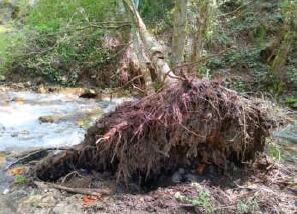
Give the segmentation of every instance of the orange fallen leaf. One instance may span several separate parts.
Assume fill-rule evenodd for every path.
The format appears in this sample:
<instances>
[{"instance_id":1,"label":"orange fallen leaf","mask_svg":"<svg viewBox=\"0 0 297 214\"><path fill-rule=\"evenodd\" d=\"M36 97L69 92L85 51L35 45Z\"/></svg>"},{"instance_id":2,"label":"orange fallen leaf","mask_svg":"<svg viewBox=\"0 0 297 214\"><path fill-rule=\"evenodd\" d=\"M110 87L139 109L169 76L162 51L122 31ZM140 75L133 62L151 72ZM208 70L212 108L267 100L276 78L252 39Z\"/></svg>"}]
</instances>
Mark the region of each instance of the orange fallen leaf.
<instances>
[{"instance_id":1,"label":"orange fallen leaf","mask_svg":"<svg viewBox=\"0 0 297 214\"><path fill-rule=\"evenodd\" d=\"M197 163L196 170L200 175L203 174L205 168L205 164L203 164L199 163L198 165Z\"/></svg>"},{"instance_id":2,"label":"orange fallen leaf","mask_svg":"<svg viewBox=\"0 0 297 214\"><path fill-rule=\"evenodd\" d=\"M25 168L23 167L15 167L10 169L9 168L8 173L13 176L14 176L22 174L25 172Z\"/></svg>"},{"instance_id":3,"label":"orange fallen leaf","mask_svg":"<svg viewBox=\"0 0 297 214\"><path fill-rule=\"evenodd\" d=\"M93 203L98 200L98 197L97 196L85 195L84 195L81 200L82 200L82 204L85 206L87 206Z\"/></svg>"}]
</instances>

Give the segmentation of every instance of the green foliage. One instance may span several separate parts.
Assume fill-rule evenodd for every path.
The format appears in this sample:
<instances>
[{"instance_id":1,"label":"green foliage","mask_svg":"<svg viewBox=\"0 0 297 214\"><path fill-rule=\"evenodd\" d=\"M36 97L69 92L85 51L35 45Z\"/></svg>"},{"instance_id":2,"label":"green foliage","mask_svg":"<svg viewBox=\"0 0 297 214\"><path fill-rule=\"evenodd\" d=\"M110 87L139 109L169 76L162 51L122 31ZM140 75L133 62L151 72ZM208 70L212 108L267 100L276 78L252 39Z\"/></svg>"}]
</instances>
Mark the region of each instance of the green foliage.
<instances>
[{"instance_id":1,"label":"green foliage","mask_svg":"<svg viewBox=\"0 0 297 214\"><path fill-rule=\"evenodd\" d=\"M237 209L238 213L242 214L255 213L259 206L257 201L256 198L252 198L246 201L239 201L237 204Z\"/></svg>"},{"instance_id":2,"label":"green foliage","mask_svg":"<svg viewBox=\"0 0 297 214\"><path fill-rule=\"evenodd\" d=\"M17 184L23 184L27 182L25 181L27 181L25 177L21 175L17 175L16 174L14 183Z\"/></svg>"},{"instance_id":3,"label":"green foliage","mask_svg":"<svg viewBox=\"0 0 297 214\"><path fill-rule=\"evenodd\" d=\"M297 67L293 66L295 65L291 65L287 67L287 71L285 72L287 72L288 80L290 84L294 90L297 90Z\"/></svg>"},{"instance_id":4,"label":"green foliage","mask_svg":"<svg viewBox=\"0 0 297 214\"><path fill-rule=\"evenodd\" d=\"M280 161L282 158L282 154L281 149L275 142L271 141L272 142L268 142L267 149L267 151L269 155L270 156L274 159Z\"/></svg>"},{"instance_id":5,"label":"green foliage","mask_svg":"<svg viewBox=\"0 0 297 214\"><path fill-rule=\"evenodd\" d=\"M35 29L39 31L57 31L61 27L66 24L67 25L76 24L82 22L96 22L105 20L113 11L112 8L114 8L116 1L114 0L102 0L98 1L94 0L52 0L51 1L45 0L39 0L36 5L30 10L28 15L25 20L26 24Z\"/></svg>"},{"instance_id":6,"label":"green foliage","mask_svg":"<svg viewBox=\"0 0 297 214\"><path fill-rule=\"evenodd\" d=\"M286 104L290 105L296 103L297 103L297 98L291 97L287 97L285 101Z\"/></svg>"},{"instance_id":7,"label":"green foliage","mask_svg":"<svg viewBox=\"0 0 297 214\"><path fill-rule=\"evenodd\" d=\"M295 97L287 97L285 100L285 104L290 107L294 109L296 109L297 108L296 103L297 105L297 98Z\"/></svg>"},{"instance_id":8,"label":"green foliage","mask_svg":"<svg viewBox=\"0 0 297 214\"><path fill-rule=\"evenodd\" d=\"M0 27L0 74L5 72L5 65L8 63L9 59L7 53L8 47L9 47L8 43L9 37L7 33L5 32L6 30L2 28L2 30Z\"/></svg>"},{"instance_id":9,"label":"green foliage","mask_svg":"<svg viewBox=\"0 0 297 214\"><path fill-rule=\"evenodd\" d=\"M296 21L297 9L295 1L281 1L257 0L252 2L239 0L226 0L222 1L217 1L218 5L218 16L219 18L214 27L212 36L205 46L204 55L207 60L202 62L205 70L209 70L210 74L219 69L226 69L231 70L230 74L248 76L253 80L252 86L250 83L248 88L244 88L244 82L238 81L227 83L229 87L240 91L249 90L263 90L271 92L272 94L279 95L289 89L297 90L297 75L296 69L297 65L296 58L296 49L297 35Z\"/></svg>"},{"instance_id":10,"label":"green foliage","mask_svg":"<svg viewBox=\"0 0 297 214\"><path fill-rule=\"evenodd\" d=\"M190 203L194 206L197 206L202 208L204 213L210 214L214 213L214 209L213 205L209 191L204 188L199 184L197 183L193 183L192 186L194 186L197 190L197 195L194 197L187 197L182 195L178 192L179 193L175 194L175 198L185 202Z\"/></svg>"},{"instance_id":11,"label":"green foliage","mask_svg":"<svg viewBox=\"0 0 297 214\"><path fill-rule=\"evenodd\" d=\"M17 5L21 8L19 20L15 21L17 29L19 22L25 23L22 29L18 31L22 38L22 42L16 42L12 39L10 33L8 43L0 33L0 47L5 45L5 48L1 48L0 57L4 59L2 65L4 71L6 69L13 73L18 72L27 77L33 76L42 76L47 82L56 83L67 86L73 86L77 84L80 79L80 74L84 72L88 72L89 76L95 75L96 79L96 72L104 72L104 67L115 59L115 49L104 47L104 38L114 36L118 38L119 36L108 29L104 29L104 25L99 24L102 22L112 22L116 21L115 10L117 6L117 1L113 0L103 0L99 1L93 0L82 0L52 1L40 0L32 7L28 5L28 0L20 0ZM110 78L110 74L108 73L101 75Z\"/></svg>"},{"instance_id":12,"label":"green foliage","mask_svg":"<svg viewBox=\"0 0 297 214\"><path fill-rule=\"evenodd\" d=\"M165 18L169 18L167 17L166 16L166 12L170 11L174 6L174 1L170 0L141 0L139 10L140 14L147 24L152 25L152 24L156 24L161 21ZM169 19L165 20L164 21L169 21Z\"/></svg>"},{"instance_id":13,"label":"green foliage","mask_svg":"<svg viewBox=\"0 0 297 214\"><path fill-rule=\"evenodd\" d=\"M71 86L75 85L79 79L79 74L84 70L98 70L104 65L113 60L112 55L114 54L113 51L102 47L102 38L105 34L100 29L86 28L82 31L80 30L69 32L66 36L63 31L50 35L44 32L32 34L30 31L27 35L27 40L26 45L23 49L23 51L28 53L24 55L20 55L17 61L15 62L19 69L30 74L42 75L47 81L58 83L62 85Z\"/></svg>"},{"instance_id":14,"label":"green foliage","mask_svg":"<svg viewBox=\"0 0 297 214\"><path fill-rule=\"evenodd\" d=\"M255 82L251 84L244 84L244 80L239 79L227 82L228 87L241 91L250 90L267 90L277 95L288 89L297 90L297 52L296 47L297 17L297 7L295 1L286 0L282 1L258 0L253 1L235 0L203 1L188 0L189 21L187 30L189 34L194 33L196 18L204 14L198 14L197 7L204 3L210 7L202 11L206 14L206 27L203 33L203 44L201 50L201 61L197 67L197 72L204 77L211 77L214 71L221 69L231 70L230 74L247 76ZM67 0L63 1L53 0L40 0L34 5L30 5L28 0L18 0L14 8L14 22L9 32L4 32L0 27L0 73L6 70L13 72L20 72L26 76L41 76L51 82L69 86L76 85L82 72L90 72L91 76L112 76L105 71L105 67L109 64L114 64L116 57L116 50L104 49L104 38L121 34L118 29L112 31L94 26L101 22L111 22L121 20L119 14L120 1L114 0ZM172 16L175 1L169 0L141 0L139 10L142 17L153 33L160 34L170 37L170 31L164 31L172 27ZM263 58L262 54L267 49L272 49L268 56ZM185 52L190 52L188 45ZM190 39L187 44L191 43Z\"/></svg>"},{"instance_id":15,"label":"green foliage","mask_svg":"<svg viewBox=\"0 0 297 214\"><path fill-rule=\"evenodd\" d=\"M239 92L243 92L247 91L247 87L244 81L240 80L227 80L225 84L226 84L226 87L234 90Z\"/></svg>"},{"instance_id":16,"label":"green foliage","mask_svg":"<svg viewBox=\"0 0 297 214\"><path fill-rule=\"evenodd\" d=\"M12 48L19 45L23 43L24 39L24 36L22 32L18 32L13 30L13 27L8 25L9 26L0 26L0 74L4 74L7 70L8 68L11 64L15 56L19 54L19 50Z\"/></svg>"}]
</instances>

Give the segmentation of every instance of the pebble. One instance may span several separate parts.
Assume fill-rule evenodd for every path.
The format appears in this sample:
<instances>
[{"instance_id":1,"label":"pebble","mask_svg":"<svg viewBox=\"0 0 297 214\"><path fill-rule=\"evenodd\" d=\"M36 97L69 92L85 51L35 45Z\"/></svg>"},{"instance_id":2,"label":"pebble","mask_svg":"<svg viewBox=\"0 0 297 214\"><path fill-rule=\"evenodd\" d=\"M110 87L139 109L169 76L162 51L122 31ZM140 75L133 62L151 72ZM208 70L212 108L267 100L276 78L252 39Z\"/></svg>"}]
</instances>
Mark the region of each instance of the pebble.
<instances>
[{"instance_id":1,"label":"pebble","mask_svg":"<svg viewBox=\"0 0 297 214\"><path fill-rule=\"evenodd\" d=\"M173 183L180 183L182 180L182 175L178 172L176 172L172 175L171 180Z\"/></svg>"},{"instance_id":2,"label":"pebble","mask_svg":"<svg viewBox=\"0 0 297 214\"><path fill-rule=\"evenodd\" d=\"M6 188L3 192L3 195L5 195L9 193L10 191L10 190Z\"/></svg>"}]
</instances>

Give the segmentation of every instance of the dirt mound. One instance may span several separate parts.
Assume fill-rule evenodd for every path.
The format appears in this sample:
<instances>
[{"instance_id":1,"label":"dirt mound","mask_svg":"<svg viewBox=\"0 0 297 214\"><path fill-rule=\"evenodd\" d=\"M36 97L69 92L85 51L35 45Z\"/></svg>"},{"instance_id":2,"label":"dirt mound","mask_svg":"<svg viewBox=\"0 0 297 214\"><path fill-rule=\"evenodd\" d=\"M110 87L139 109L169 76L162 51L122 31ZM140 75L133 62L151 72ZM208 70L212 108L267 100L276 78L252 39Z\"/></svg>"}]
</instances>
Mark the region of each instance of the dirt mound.
<instances>
[{"instance_id":1,"label":"dirt mound","mask_svg":"<svg viewBox=\"0 0 297 214\"><path fill-rule=\"evenodd\" d=\"M229 161L239 164L255 157L256 152L263 150L265 139L268 133L269 125L264 110L250 99L239 96L236 92L229 90L214 82L195 80L173 84L162 91L137 101L127 102L97 121L95 125L89 129L84 142L76 147L76 151L72 151L51 157L36 167L37 176L44 180L53 180L57 179L73 169L81 168L100 171L107 170L116 174L118 181L128 182L132 178L147 180L165 173L171 173L179 167L196 167L198 163L213 164L224 169L228 166Z\"/></svg>"}]
</instances>

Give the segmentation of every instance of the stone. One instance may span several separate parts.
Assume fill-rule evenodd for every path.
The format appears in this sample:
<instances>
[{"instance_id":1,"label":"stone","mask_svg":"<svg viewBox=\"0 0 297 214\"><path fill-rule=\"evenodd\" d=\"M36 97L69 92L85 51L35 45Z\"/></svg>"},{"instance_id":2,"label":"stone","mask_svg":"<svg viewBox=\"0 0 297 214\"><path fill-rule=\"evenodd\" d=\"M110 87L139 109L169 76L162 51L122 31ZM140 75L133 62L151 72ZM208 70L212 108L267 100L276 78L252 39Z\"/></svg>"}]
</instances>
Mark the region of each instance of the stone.
<instances>
[{"instance_id":1,"label":"stone","mask_svg":"<svg viewBox=\"0 0 297 214\"><path fill-rule=\"evenodd\" d=\"M46 88L42 85L41 85L37 88L37 92L43 94L47 92Z\"/></svg>"},{"instance_id":2,"label":"stone","mask_svg":"<svg viewBox=\"0 0 297 214\"><path fill-rule=\"evenodd\" d=\"M55 116L41 116L38 118L39 122L44 123L53 123L57 122L59 118Z\"/></svg>"},{"instance_id":3,"label":"stone","mask_svg":"<svg viewBox=\"0 0 297 214\"><path fill-rule=\"evenodd\" d=\"M172 175L171 180L173 183L180 183L182 180L182 176L178 171L176 172Z\"/></svg>"},{"instance_id":4,"label":"stone","mask_svg":"<svg viewBox=\"0 0 297 214\"><path fill-rule=\"evenodd\" d=\"M78 97L83 98L88 98L90 99L101 98L101 94L93 89L86 89L84 93L83 93Z\"/></svg>"},{"instance_id":5,"label":"stone","mask_svg":"<svg viewBox=\"0 0 297 214\"><path fill-rule=\"evenodd\" d=\"M10 191L10 190L6 188L3 192L3 195L5 195L9 193Z\"/></svg>"}]
</instances>

